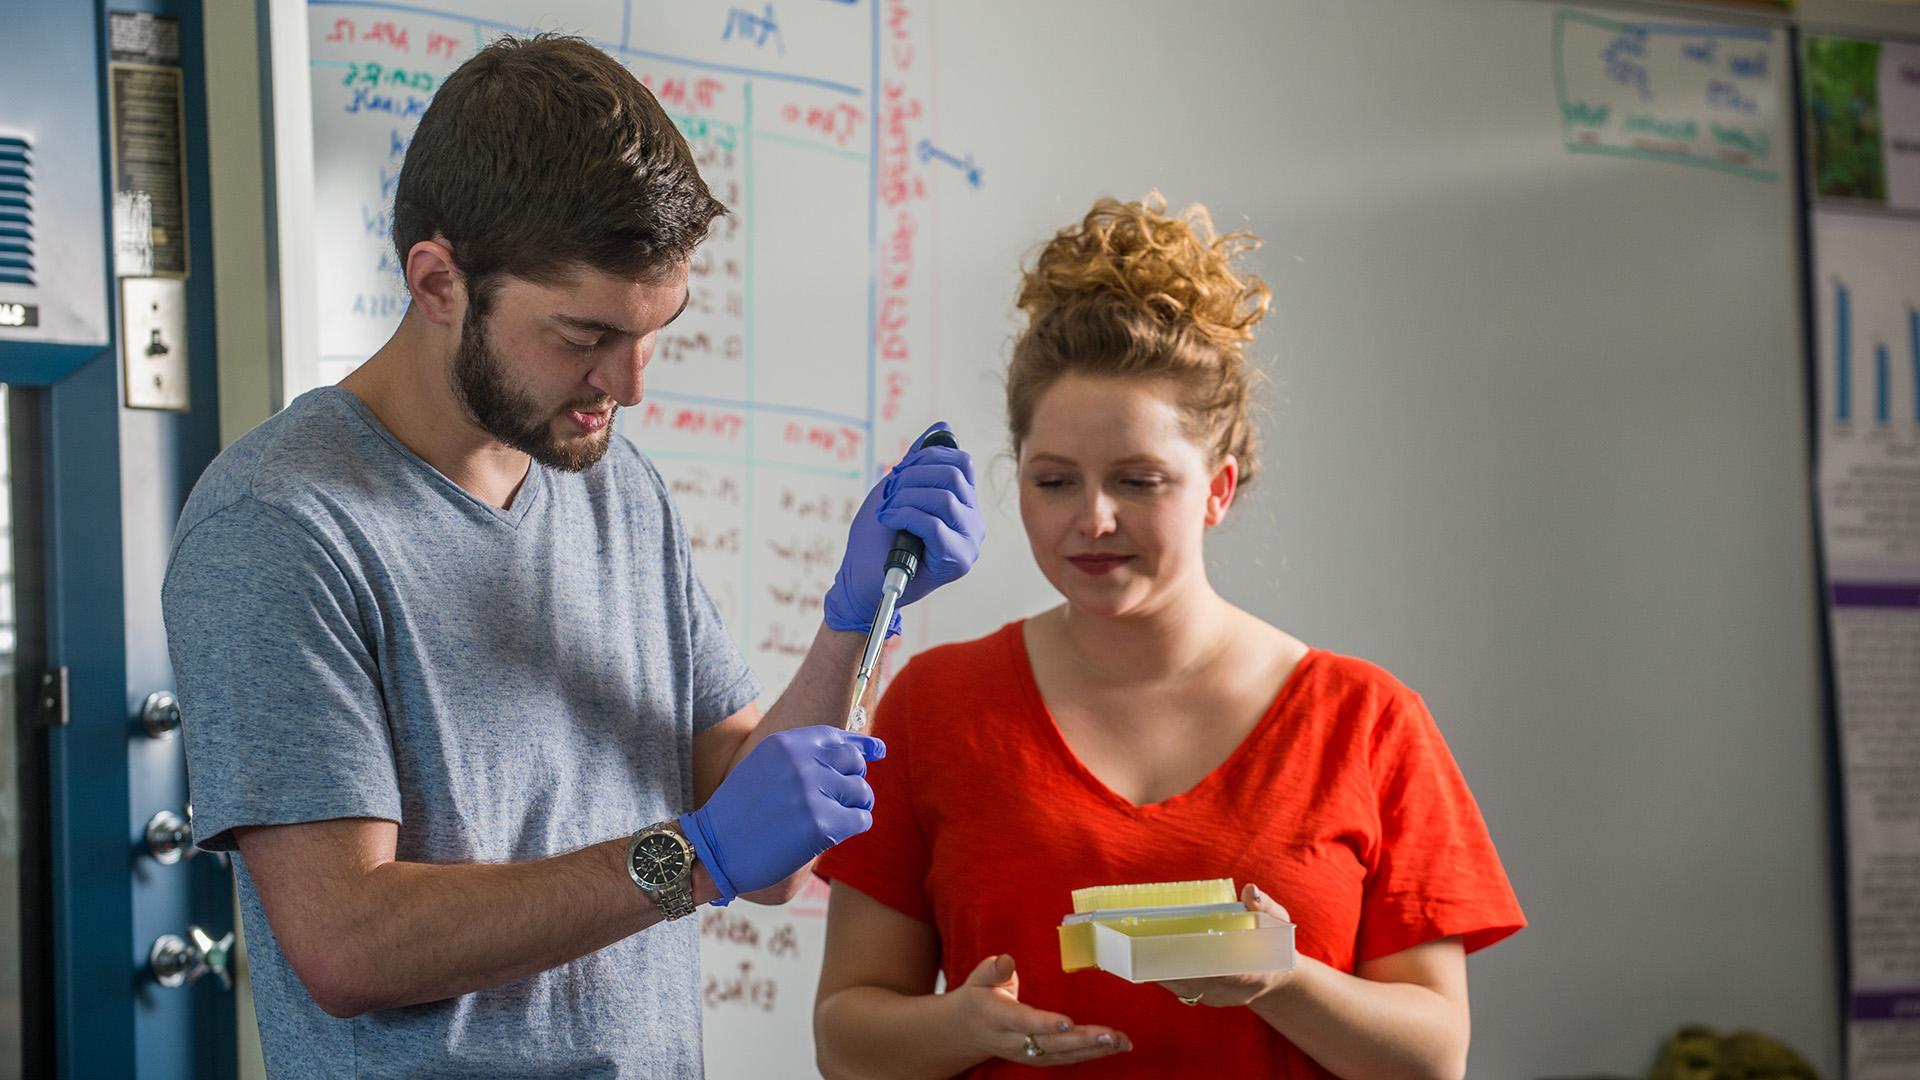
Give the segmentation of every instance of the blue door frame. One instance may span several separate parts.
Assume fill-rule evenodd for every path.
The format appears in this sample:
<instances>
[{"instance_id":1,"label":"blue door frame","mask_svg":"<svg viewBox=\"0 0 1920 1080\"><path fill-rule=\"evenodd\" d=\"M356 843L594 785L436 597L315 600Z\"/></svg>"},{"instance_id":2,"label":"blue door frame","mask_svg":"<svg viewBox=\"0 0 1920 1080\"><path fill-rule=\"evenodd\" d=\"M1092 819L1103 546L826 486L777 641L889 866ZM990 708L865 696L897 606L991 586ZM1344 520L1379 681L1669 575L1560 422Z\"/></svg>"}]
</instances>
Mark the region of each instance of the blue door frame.
<instances>
[{"instance_id":1,"label":"blue door frame","mask_svg":"<svg viewBox=\"0 0 1920 1080\"><path fill-rule=\"evenodd\" d=\"M0 381L32 393L38 411L45 661L68 670L67 723L46 733L45 819L50 831L52 1065L59 1077L220 1078L234 1075L234 996L211 977L175 990L158 986L146 968L153 939L198 924L219 937L235 927L229 871L207 856L164 867L145 853L143 824L156 810L182 811L186 797L185 767L177 737L155 741L134 721L141 702L150 691L172 689L163 631L159 624L158 575L177 514L195 477L219 449L214 331L202 4L188 0L119 0L111 8L180 18L188 199L187 342L194 410L185 414L127 410L120 406L117 287L110 275L100 282L115 328L104 348L0 340ZM100 239L112 236L105 2L9 4L15 47L72 51L58 138L95 140L100 148Z\"/></svg>"}]
</instances>

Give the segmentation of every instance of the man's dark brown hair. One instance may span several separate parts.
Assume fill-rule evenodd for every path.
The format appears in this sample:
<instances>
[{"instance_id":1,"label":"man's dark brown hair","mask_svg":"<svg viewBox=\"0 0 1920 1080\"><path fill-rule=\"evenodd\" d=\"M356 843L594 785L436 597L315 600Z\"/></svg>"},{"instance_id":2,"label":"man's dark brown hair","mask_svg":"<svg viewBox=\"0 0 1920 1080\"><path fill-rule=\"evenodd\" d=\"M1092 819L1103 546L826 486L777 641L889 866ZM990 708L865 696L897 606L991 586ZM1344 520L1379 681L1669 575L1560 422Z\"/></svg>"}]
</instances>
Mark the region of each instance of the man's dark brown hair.
<instances>
[{"instance_id":1,"label":"man's dark brown hair","mask_svg":"<svg viewBox=\"0 0 1920 1080\"><path fill-rule=\"evenodd\" d=\"M401 168L393 212L392 239L402 267L412 246L437 234L445 239L476 307L483 314L502 274L550 285L582 267L634 280L657 280L690 255L724 207L708 193L684 138L650 92L623 65L578 37L544 35L528 38L501 37L470 58L444 81L418 125Z\"/></svg>"}]
</instances>

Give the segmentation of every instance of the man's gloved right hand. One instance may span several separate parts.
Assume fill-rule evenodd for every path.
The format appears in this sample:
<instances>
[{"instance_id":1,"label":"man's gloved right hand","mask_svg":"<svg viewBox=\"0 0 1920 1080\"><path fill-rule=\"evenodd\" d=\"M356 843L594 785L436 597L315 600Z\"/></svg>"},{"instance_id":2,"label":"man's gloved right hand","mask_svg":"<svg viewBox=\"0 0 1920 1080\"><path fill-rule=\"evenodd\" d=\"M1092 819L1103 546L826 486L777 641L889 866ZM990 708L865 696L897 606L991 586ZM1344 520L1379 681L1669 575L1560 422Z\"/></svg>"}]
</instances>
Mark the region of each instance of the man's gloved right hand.
<instances>
[{"instance_id":1,"label":"man's gloved right hand","mask_svg":"<svg viewBox=\"0 0 1920 1080\"><path fill-rule=\"evenodd\" d=\"M942 585L964 576L978 560L986 530L977 495L971 456L959 449L925 442L936 431L950 430L940 421L924 431L905 458L871 489L849 527L847 549L833 583L823 598L823 619L829 630L866 633L879 607L886 563L898 530L921 538L925 556L898 602L904 608ZM899 633L898 619L886 629L889 637Z\"/></svg>"},{"instance_id":2,"label":"man's gloved right hand","mask_svg":"<svg viewBox=\"0 0 1920 1080\"><path fill-rule=\"evenodd\" d=\"M681 827L720 891L722 905L738 895L764 889L783 880L839 842L866 831L872 824L873 792L864 779L868 762L885 757L885 744L875 738L824 725L785 730L767 737L733 768L704 806L679 818Z\"/></svg>"}]
</instances>

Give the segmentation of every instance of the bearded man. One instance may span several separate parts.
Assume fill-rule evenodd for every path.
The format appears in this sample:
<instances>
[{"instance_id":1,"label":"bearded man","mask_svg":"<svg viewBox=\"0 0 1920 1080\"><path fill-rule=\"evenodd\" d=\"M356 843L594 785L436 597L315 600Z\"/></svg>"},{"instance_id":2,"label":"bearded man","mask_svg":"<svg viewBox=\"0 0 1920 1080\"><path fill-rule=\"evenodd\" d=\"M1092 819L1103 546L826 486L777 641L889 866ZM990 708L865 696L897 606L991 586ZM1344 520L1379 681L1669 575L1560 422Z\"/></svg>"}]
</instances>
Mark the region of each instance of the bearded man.
<instances>
[{"instance_id":1,"label":"bearded man","mask_svg":"<svg viewBox=\"0 0 1920 1080\"><path fill-rule=\"evenodd\" d=\"M621 64L577 38L498 40L445 80L411 141L397 185L392 238L412 302L391 340L341 384L305 394L222 453L197 484L179 523L163 596L201 847L233 851L268 1071L286 1077L568 1076L697 1077L702 1073L696 921L684 918L703 902L789 899L821 853L872 823L866 767L885 747L839 728L895 529L922 537L926 555L906 601L966 573L983 534L968 457L955 448L917 447L860 507L818 633L793 682L762 717L759 689L691 565L688 534L656 469L613 427L616 408L638 404L657 333L687 307L689 258L719 213L680 133L649 92Z\"/></svg>"}]
</instances>

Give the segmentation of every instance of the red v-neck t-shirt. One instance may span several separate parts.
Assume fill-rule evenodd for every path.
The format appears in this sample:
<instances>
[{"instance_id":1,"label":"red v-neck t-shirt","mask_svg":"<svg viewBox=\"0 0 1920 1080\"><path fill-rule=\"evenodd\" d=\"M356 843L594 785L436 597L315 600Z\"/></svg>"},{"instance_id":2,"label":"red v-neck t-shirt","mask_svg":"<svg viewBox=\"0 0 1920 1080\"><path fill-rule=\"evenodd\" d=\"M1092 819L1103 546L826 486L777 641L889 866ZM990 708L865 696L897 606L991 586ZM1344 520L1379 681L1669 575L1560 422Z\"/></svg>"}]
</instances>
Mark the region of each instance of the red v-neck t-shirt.
<instances>
[{"instance_id":1,"label":"red v-neck t-shirt","mask_svg":"<svg viewBox=\"0 0 1920 1080\"><path fill-rule=\"evenodd\" d=\"M1128 1033L1134 1051L1063 1069L1068 1074L1155 1078L1231 1068L1233 1076L1331 1077L1248 1009L1188 1008L1154 983L1134 985L1103 971L1061 972L1056 927L1072 909L1070 891L1085 886L1231 877L1238 886L1253 882L1286 907L1297 926L1296 949L1341 970L1441 938L1460 935L1471 952L1514 933L1526 923L1468 787L1421 699L1373 664L1314 648L1300 661L1261 720L1227 759L1191 789L1159 803L1136 807L1100 782L1071 751L1045 706L1027 655L1020 621L981 639L932 649L903 668L878 708L875 727L890 753L868 769L877 804L873 829L829 851L819 872L937 928L946 982L960 984L982 959L1005 951L1015 957L1023 1003ZM1025 1066L995 1059L971 1072L973 1077L1026 1076Z\"/></svg>"}]
</instances>

